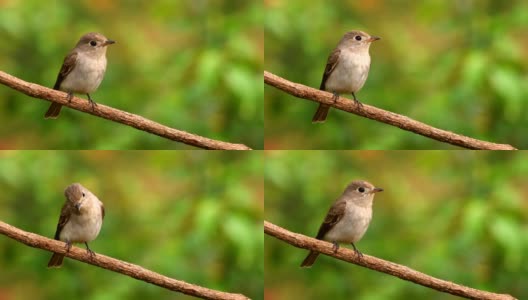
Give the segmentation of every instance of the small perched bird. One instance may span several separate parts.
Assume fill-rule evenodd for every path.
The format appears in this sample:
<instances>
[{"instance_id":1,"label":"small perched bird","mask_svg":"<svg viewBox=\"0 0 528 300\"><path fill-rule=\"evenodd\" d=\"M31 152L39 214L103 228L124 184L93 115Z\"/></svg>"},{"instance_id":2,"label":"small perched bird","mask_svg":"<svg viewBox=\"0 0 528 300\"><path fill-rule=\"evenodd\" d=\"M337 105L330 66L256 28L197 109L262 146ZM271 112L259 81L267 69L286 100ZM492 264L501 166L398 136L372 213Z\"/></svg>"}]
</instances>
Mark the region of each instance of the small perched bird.
<instances>
[{"instance_id":1,"label":"small perched bird","mask_svg":"<svg viewBox=\"0 0 528 300\"><path fill-rule=\"evenodd\" d=\"M353 244L362 238L368 227L372 217L372 204L375 193L383 191L383 189L375 187L367 181L352 181L347 187L343 193L334 203L329 210L322 224L319 229L316 239L329 241L334 244L334 252L337 252L340 243L351 243L357 256L362 256L361 252ZM301 264L301 267L311 267L320 253L315 251L311 251Z\"/></svg>"},{"instance_id":2,"label":"small perched bird","mask_svg":"<svg viewBox=\"0 0 528 300\"><path fill-rule=\"evenodd\" d=\"M67 92L69 102L73 96L73 93L78 93L87 94L88 98L94 109L96 104L90 97L89 93L94 92L100 84L104 76L107 64L106 55L107 46L116 42L108 39L100 33L89 33L82 36L75 47L65 58L53 89ZM57 118L63 105L53 102L45 114L45 118Z\"/></svg>"},{"instance_id":3,"label":"small perched bird","mask_svg":"<svg viewBox=\"0 0 528 300\"><path fill-rule=\"evenodd\" d=\"M54 239L66 242L66 250L70 250L72 243L85 243L88 252L92 257L96 254L89 248L88 243L96 238L100 231L105 213L103 203L93 194L79 183L75 183L68 186L64 192L66 200L62 208ZM54 253L48 263L48 267L61 267L63 260L64 254Z\"/></svg>"},{"instance_id":4,"label":"small perched bird","mask_svg":"<svg viewBox=\"0 0 528 300\"><path fill-rule=\"evenodd\" d=\"M380 39L379 37L373 36L361 31L352 31L346 33L328 58L320 87L320 90L331 92L334 94L334 101L338 100L339 94L348 93L352 94L355 102L359 105L362 105L357 99L355 95L363 86L368 76L371 61L369 53L369 47L372 42ZM322 122L326 120L330 107L324 104L320 104L312 119L313 123Z\"/></svg>"}]
</instances>

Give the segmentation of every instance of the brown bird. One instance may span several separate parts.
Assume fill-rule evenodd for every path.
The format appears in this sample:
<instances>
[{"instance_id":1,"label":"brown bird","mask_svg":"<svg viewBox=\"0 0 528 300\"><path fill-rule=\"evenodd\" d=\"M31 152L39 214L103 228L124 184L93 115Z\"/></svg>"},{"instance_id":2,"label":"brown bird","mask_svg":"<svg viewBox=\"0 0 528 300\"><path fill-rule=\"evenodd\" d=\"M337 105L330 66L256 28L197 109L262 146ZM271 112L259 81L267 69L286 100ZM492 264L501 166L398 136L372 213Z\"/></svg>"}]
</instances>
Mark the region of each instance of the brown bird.
<instances>
[{"instance_id":1,"label":"brown bird","mask_svg":"<svg viewBox=\"0 0 528 300\"><path fill-rule=\"evenodd\" d=\"M82 36L75 47L65 58L53 89L67 92L69 102L73 96L73 93L79 93L86 94L93 108L97 105L90 97L89 93L94 92L100 84L105 74L107 62L106 57L106 46L116 42L108 39L100 33L89 33ZM63 105L53 102L45 114L45 118L57 118Z\"/></svg>"},{"instance_id":2,"label":"brown bird","mask_svg":"<svg viewBox=\"0 0 528 300\"><path fill-rule=\"evenodd\" d=\"M355 95L363 86L368 76L371 60L369 53L369 47L372 42L380 39L379 37L373 36L361 31L352 31L346 33L328 58L320 87L320 90L331 92L334 94L334 101L337 101L339 94L346 93L351 93L355 101L358 105L362 105L357 99ZM312 119L312 123L323 122L326 120L330 107L325 104L320 104Z\"/></svg>"},{"instance_id":3,"label":"brown bird","mask_svg":"<svg viewBox=\"0 0 528 300\"><path fill-rule=\"evenodd\" d=\"M96 254L89 248L88 243L96 238L100 231L105 213L103 204L94 194L78 183L74 183L67 187L64 193L66 200L62 208L54 239L66 242L67 253L70 250L72 243L85 243L88 252L92 257ZM54 252L48 264L48 267L61 267L65 255Z\"/></svg>"},{"instance_id":4,"label":"brown bird","mask_svg":"<svg viewBox=\"0 0 528 300\"><path fill-rule=\"evenodd\" d=\"M319 229L316 239L329 241L334 244L334 252L337 252L340 243L351 243L357 255L362 256L361 252L355 247L354 243L359 241L366 232L372 217L372 206L375 193L383 191L383 189L375 187L369 182L359 180L357 181L352 181L347 187L341 196L332 205ZM311 267L320 253L315 251L311 251L301 264L301 267Z\"/></svg>"}]
</instances>

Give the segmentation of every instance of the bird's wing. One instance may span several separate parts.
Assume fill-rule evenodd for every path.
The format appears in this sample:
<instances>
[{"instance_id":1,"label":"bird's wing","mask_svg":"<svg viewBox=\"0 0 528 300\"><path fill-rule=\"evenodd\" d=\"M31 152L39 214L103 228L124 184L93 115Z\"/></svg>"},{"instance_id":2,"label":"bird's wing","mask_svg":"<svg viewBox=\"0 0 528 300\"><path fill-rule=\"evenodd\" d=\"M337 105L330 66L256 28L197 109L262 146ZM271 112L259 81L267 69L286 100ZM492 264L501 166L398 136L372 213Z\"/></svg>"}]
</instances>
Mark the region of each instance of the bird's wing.
<instances>
[{"instance_id":1,"label":"bird's wing","mask_svg":"<svg viewBox=\"0 0 528 300\"><path fill-rule=\"evenodd\" d=\"M101 201L101 207L102 219L104 219L105 213L105 209L103 204Z\"/></svg>"},{"instance_id":2,"label":"bird's wing","mask_svg":"<svg viewBox=\"0 0 528 300\"><path fill-rule=\"evenodd\" d=\"M325 90L325 88L326 82L330 75L333 71L339 62L339 59L341 50L337 48L333 50L333 51L328 58L327 63L325 69L320 87L320 90Z\"/></svg>"},{"instance_id":3,"label":"bird's wing","mask_svg":"<svg viewBox=\"0 0 528 300\"><path fill-rule=\"evenodd\" d=\"M77 57L77 53L78 52L74 51L68 54L65 58L63 64L59 73L55 84L53 88L53 89L58 90L60 89L60 86L63 81L66 77L73 69L76 63Z\"/></svg>"},{"instance_id":4,"label":"bird's wing","mask_svg":"<svg viewBox=\"0 0 528 300\"><path fill-rule=\"evenodd\" d=\"M70 218L72 210L70 206L70 201L66 201L61 210L61 215L60 215L54 239L59 240L60 240L60 234L62 230Z\"/></svg>"},{"instance_id":5,"label":"bird's wing","mask_svg":"<svg viewBox=\"0 0 528 300\"><path fill-rule=\"evenodd\" d=\"M331 229L332 229L335 224L341 220L344 214L346 206L346 201L340 201L338 200L330 209L319 229L318 233L316 237L318 239L323 239L327 232Z\"/></svg>"}]
</instances>

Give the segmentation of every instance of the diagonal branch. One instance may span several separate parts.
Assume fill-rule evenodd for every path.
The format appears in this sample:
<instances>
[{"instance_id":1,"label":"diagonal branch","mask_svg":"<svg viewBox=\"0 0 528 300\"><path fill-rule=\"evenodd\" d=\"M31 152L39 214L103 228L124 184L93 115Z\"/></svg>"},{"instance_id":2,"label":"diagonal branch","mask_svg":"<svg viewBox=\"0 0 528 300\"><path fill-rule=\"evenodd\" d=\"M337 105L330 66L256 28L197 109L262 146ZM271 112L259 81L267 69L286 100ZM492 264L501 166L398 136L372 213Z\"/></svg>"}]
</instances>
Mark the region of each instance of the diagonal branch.
<instances>
[{"instance_id":1,"label":"diagonal branch","mask_svg":"<svg viewBox=\"0 0 528 300\"><path fill-rule=\"evenodd\" d=\"M365 104L361 106L357 106L354 102L341 97L335 102L332 94L328 92L318 90L304 85L292 82L264 70L264 79L265 83L283 91L296 97L326 104L332 107L387 124L442 142L470 149L493 150L517 150L513 146L505 144L498 144L479 140L461 135L448 131L436 128L426 124L398 114L387 111Z\"/></svg>"},{"instance_id":2,"label":"diagonal branch","mask_svg":"<svg viewBox=\"0 0 528 300\"><path fill-rule=\"evenodd\" d=\"M149 283L174 291L196 297L207 299L220 299L247 300L249 298L241 294L228 293L210 289L161 275L137 265L99 254L96 254L93 258L83 249L73 246L68 253L65 253L65 243L47 238L33 233L24 231L0 221L0 233L29 246L42 249L65 254L68 257L96 266L129 276L142 281Z\"/></svg>"},{"instance_id":3,"label":"diagonal branch","mask_svg":"<svg viewBox=\"0 0 528 300\"><path fill-rule=\"evenodd\" d=\"M0 72L0 83L12 88L29 96L59 103L65 106L109 120L119 123L178 142L204 149L227 150L252 150L247 145L230 143L211 139L172 128L163 125L140 116L103 105L98 103L94 111L88 101L74 96L70 102L67 100L66 93L47 88L33 83L27 82L1 71Z\"/></svg>"},{"instance_id":4,"label":"diagonal branch","mask_svg":"<svg viewBox=\"0 0 528 300\"><path fill-rule=\"evenodd\" d=\"M410 281L423 286L454 295L471 299L478 299L511 300L515 298L507 294L498 294L475 289L432 277L423 273L416 271L405 266L387 261L371 256L363 254L362 258L358 258L354 251L341 247L335 254L333 248L333 244L328 242L319 240L305 236L301 234L294 233L267 221L264 221L264 232L293 246L310 250L314 250L323 254L337 258L344 261L352 263L377 271L398 277L404 280Z\"/></svg>"}]
</instances>

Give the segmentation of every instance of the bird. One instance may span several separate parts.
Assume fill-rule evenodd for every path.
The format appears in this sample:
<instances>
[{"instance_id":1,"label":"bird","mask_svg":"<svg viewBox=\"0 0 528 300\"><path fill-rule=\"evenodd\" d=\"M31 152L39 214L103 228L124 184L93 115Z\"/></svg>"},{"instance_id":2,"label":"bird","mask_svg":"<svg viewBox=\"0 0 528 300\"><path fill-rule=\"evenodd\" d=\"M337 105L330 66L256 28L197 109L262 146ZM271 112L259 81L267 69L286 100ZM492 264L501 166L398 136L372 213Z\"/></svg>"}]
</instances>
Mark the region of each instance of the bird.
<instances>
[{"instance_id":1,"label":"bird","mask_svg":"<svg viewBox=\"0 0 528 300\"><path fill-rule=\"evenodd\" d=\"M369 50L371 43L380 39L380 37L370 35L362 31L355 30L346 33L342 38L336 47L331 53L328 58L319 89L325 91L332 92L334 101L337 101L339 94L347 93L351 93L356 104L361 105L355 94L362 88L368 76L371 61ZM321 123L326 120L330 107L322 102L319 106L312 119L312 123Z\"/></svg>"},{"instance_id":2,"label":"bird","mask_svg":"<svg viewBox=\"0 0 528 300\"><path fill-rule=\"evenodd\" d=\"M91 98L89 94L95 91L100 84L105 74L107 62L106 57L107 46L115 43L115 41L107 39L103 34L91 32L86 34L81 37L76 45L65 58L56 80L53 89L68 92L68 101L72 101L73 93L82 93L87 95L93 110L96 104ZM53 102L45 114L45 118L58 118L62 105L58 103Z\"/></svg>"},{"instance_id":3,"label":"bird","mask_svg":"<svg viewBox=\"0 0 528 300\"><path fill-rule=\"evenodd\" d=\"M66 242L66 250L69 252L73 243L85 243L88 254L93 258L96 254L88 247L88 242L93 241L98 235L101 229L103 220L105 215L104 205L95 195L79 183L75 183L68 186L64 192L66 200L62 208L55 234L54 239ZM60 267L63 261L64 255L59 253L53 253L48 263L48 267Z\"/></svg>"},{"instance_id":4,"label":"bird","mask_svg":"<svg viewBox=\"0 0 528 300\"><path fill-rule=\"evenodd\" d=\"M370 223L372 216L372 206L375 193L383 191L383 189L376 187L367 181L359 180L355 180L350 183L342 194L333 204L330 208L317 234L316 239L333 242L334 253L338 251L339 243L351 243L358 258L362 256L361 252L357 249L354 243L359 241L365 233ZM301 264L301 267L311 267L320 253L315 251L310 251L307 256Z\"/></svg>"}]
</instances>

